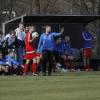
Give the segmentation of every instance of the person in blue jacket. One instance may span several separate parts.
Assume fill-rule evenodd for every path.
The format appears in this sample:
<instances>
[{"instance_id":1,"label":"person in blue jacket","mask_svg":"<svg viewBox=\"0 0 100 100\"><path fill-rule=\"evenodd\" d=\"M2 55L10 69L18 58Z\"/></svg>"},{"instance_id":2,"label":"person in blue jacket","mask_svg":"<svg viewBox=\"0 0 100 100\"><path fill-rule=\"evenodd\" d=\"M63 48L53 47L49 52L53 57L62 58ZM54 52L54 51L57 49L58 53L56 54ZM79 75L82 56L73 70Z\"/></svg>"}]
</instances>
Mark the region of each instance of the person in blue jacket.
<instances>
[{"instance_id":1,"label":"person in blue jacket","mask_svg":"<svg viewBox=\"0 0 100 100\"><path fill-rule=\"evenodd\" d=\"M0 74L6 73L5 74L8 72L8 66L6 65L6 61L4 57L3 56L2 52L0 52Z\"/></svg>"},{"instance_id":2,"label":"person in blue jacket","mask_svg":"<svg viewBox=\"0 0 100 100\"><path fill-rule=\"evenodd\" d=\"M74 58L72 50L71 43L70 36L65 36L63 43L64 47L63 45L64 50L64 54L63 59L64 59L66 68L67 68L71 71L75 71L74 66Z\"/></svg>"},{"instance_id":3,"label":"person in blue jacket","mask_svg":"<svg viewBox=\"0 0 100 100\"><path fill-rule=\"evenodd\" d=\"M82 33L83 43L83 48L82 46L83 50L83 57L84 67L86 71L88 71L92 70L92 68L90 64L90 59L92 55L92 45L93 39L96 37L93 37L92 33L89 32L87 26Z\"/></svg>"},{"instance_id":4,"label":"person in blue jacket","mask_svg":"<svg viewBox=\"0 0 100 100\"><path fill-rule=\"evenodd\" d=\"M64 55L64 46L63 41L61 37L59 37L55 40L54 53L54 58L56 59L54 59L56 66L59 62L61 64L60 68L61 70L64 69L65 71L64 59L62 58Z\"/></svg>"},{"instance_id":5,"label":"person in blue jacket","mask_svg":"<svg viewBox=\"0 0 100 100\"><path fill-rule=\"evenodd\" d=\"M63 42L64 47L63 45L64 49L64 51L66 55L72 55L72 50L71 43L70 36L68 36L66 35Z\"/></svg>"},{"instance_id":6,"label":"person in blue jacket","mask_svg":"<svg viewBox=\"0 0 100 100\"><path fill-rule=\"evenodd\" d=\"M41 52L43 55L43 74L45 77L46 73L46 69L47 69L46 65L47 61L49 63L48 70L48 74L50 77L52 69L53 64L52 66L53 58L54 44L54 37L58 36L62 34L64 30L64 28L62 28L60 33L52 32L51 31L51 26L50 25L46 25L45 27L45 31L40 37L39 43L38 46L38 52Z\"/></svg>"},{"instance_id":7,"label":"person in blue jacket","mask_svg":"<svg viewBox=\"0 0 100 100\"><path fill-rule=\"evenodd\" d=\"M64 45L61 38L58 38L56 42L54 47L54 51L59 53L60 57L62 55L64 55L64 46L62 45Z\"/></svg>"},{"instance_id":8,"label":"person in blue jacket","mask_svg":"<svg viewBox=\"0 0 100 100\"><path fill-rule=\"evenodd\" d=\"M23 66L24 65L20 65L22 64L16 60L16 55L15 50L11 49L8 51L8 56L7 54L5 61L6 59L6 64L9 66L10 74L18 74L20 72L18 72Z\"/></svg>"}]
</instances>

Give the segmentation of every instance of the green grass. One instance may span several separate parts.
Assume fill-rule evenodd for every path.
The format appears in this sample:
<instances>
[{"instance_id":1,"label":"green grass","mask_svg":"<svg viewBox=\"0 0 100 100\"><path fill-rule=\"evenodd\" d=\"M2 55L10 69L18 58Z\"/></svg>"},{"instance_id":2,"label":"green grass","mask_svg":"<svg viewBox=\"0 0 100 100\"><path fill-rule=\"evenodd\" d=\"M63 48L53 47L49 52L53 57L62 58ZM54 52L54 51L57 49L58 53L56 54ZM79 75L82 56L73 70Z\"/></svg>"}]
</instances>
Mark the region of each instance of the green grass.
<instances>
[{"instance_id":1,"label":"green grass","mask_svg":"<svg viewBox=\"0 0 100 100\"><path fill-rule=\"evenodd\" d=\"M66 73L59 73L49 77L48 76L44 77L36 77L36 79L35 79L31 76L25 76L27 77L19 76L0 76L0 100L100 100L100 72L70 72Z\"/></svg>"}]
</instances>

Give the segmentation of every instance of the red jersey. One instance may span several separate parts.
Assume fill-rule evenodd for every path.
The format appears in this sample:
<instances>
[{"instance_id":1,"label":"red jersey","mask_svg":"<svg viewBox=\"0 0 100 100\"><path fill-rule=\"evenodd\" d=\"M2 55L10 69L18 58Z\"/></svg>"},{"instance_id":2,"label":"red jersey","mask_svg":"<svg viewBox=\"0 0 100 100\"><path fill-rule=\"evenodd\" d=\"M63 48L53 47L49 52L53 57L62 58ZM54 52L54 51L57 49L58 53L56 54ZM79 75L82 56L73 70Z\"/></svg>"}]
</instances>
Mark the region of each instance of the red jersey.
<instances>
[{"instance_id":1,"label":"red jersey","mask_svg":"<svg viewBox=\"0 0 100 100\"><path fill-rule=\"evenodd\" d=\"M34 51L34 47L32 43L28 42L32 39L32 34L29 32L27 32L26 35L25 43L26 49L26 53L29 52L33 52Z\"/></svg>"}]
</instances>

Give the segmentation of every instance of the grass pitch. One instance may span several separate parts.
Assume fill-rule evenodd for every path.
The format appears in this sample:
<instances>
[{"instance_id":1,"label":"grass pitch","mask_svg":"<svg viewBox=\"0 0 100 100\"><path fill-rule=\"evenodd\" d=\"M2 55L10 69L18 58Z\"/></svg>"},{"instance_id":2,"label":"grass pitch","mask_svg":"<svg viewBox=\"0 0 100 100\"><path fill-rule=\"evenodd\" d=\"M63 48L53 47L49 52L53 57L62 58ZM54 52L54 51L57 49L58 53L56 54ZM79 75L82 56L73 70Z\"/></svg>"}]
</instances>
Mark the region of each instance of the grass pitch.
<instances>
[{"instance_id":1,"label":"grass pitch","mask_svg":"<svg viewBox=\"0 0 100 100\"><path fill-rule=\"evenodd\" d=\"M66 73L60 73L54 74L54 75L49 77L49 76L39 77L37 76L35 80L32 76L25 76L27 77L21 76L0 76L0 100L100 100L100 72L70 72Z\"/></svg>"}]
</instances>

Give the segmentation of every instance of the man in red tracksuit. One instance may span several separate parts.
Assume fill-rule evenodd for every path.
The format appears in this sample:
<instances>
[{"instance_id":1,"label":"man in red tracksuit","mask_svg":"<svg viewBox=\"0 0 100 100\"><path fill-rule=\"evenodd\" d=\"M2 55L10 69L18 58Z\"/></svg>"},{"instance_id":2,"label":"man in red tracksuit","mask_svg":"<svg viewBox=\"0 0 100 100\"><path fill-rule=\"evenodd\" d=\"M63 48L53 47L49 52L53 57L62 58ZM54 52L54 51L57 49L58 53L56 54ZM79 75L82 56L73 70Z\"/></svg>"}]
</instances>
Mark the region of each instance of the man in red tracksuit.
<instances>
[{"instance_id":1,"label":"man in red tracksuit","mask_svg":"<svg viewBox=\"0 0 100 100\"><path fill-rule=\"evenodd\" d=\"M24 75L27 75L28 71L28 65L31 59L33 59L32 69L33 75L34 76L36 76L36 64L37 66L36 62L37 64L36 60L36 56L35 47L34 47L32 42L38 37L38 35L34 35L32 38L32 35L34 28L33 26L29 26L29 32L26 33L25 45L26 49L26 53L25 58L26 58L26 62L24 66Z\"/></svg>"}]
</instances>

